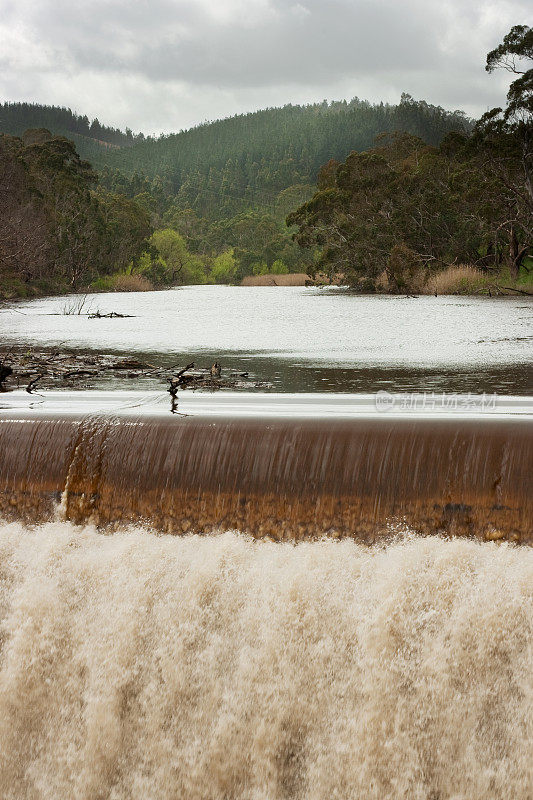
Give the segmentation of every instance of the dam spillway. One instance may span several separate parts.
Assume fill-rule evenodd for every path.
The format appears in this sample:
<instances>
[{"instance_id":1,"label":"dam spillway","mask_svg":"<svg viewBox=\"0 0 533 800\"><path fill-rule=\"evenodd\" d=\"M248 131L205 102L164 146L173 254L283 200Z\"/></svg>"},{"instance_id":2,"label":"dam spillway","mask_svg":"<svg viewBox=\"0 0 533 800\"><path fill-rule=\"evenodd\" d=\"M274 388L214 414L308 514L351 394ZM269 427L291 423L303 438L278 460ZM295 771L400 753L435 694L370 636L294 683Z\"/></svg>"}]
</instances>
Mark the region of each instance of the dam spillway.
<instances>
[{"instance_id":1,"label":"dam spillway","mask_svg":"<svg viewBox=\"0 0 533 800\"><path fill-rule=\"evenodd\" d=\"M375 397L306 395L183 395L175 414L169 413L167 396L125 394L119 402L113 393L57 393L42 403L17 394L7 398L0 409L0 513L37 521L48 519L60 501L63 513L70 522L117 526L146 521L154 529L175 534L231 529L280 541L349 536L371 544L399 524L421 533L468 536L530 543L533 494L531 482L532 418L526 401L512 398L483 412L420 410L406 412L392 407L389 413L377 413Z\"/></svg>"},{"instance_id":2,"label":"dam spillway","mask_svg":"<svg viewBox=\"0 0 533 800\"><path fill-rule=\"evenodd\" d=\"M169 414L168 396L51 393L43 398L13 394L0 398L0 705L0 796L6 800L158 797L162 800L222 798L276 800L439 798L525 800L531 796L531 673L533 549L512 543L530 543L531 415L527 402L509 399L484 412L377 412L375 398L335 397L189 395L179 399L179 414ZM154 535L154 530L201 535ZM508 542L470 541L458 535ZM114 531L109 536L86 521Z\"/></svg>"}]
</instances>

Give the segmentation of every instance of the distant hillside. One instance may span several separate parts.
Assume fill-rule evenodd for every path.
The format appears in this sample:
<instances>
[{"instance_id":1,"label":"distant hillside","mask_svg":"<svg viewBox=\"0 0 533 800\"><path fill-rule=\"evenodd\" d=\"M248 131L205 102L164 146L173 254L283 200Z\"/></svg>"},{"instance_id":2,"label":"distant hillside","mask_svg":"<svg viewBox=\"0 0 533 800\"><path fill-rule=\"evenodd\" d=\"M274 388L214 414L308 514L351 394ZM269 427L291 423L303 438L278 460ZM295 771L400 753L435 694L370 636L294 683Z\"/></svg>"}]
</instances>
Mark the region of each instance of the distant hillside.
<instances>
[{"instance_id":1,"label":"distant hillside","mask_svg":"<svg viewBox=\"0 0 533 800\"><path fill-rule=\"evenodd\" d=\"M120 147L131 147L135 142L144 140L143 134L135 137L129 129L124 132L118 129L103 125L96 119L92 121L85 115L79 115L66 108L25 103L6 103L0 105L0 132L19 137L28 129L39 128L46 128L56 135L64 136L74 141L78 151L83 158L98 161L100 153L108 149L116 149Z\"/></svg>"},{"instance_id":2,"label":"distant hillside","mask_svg":"<svg viewBox=\"0 0 533 800\"><path fill-rule=\"evenodd\" d=\"M362 151L373 145L376 136L383 132L404 131L418 136L429 144L437 145L450 130L466 131L472 126L462 112L450 112L404 95L398 105L376 104L358 100L268 109L201 125L180 133L135 143L131 148L101 154L97 167L107 166L104 180L113 186L112 170L131 177L136 173L149 177L154 191L174 197L178 206L192 208L202 216L227 217L251 207L275 211L279 194L291 186L315 184L319 168L331 159L344 160L352 150Z\"/></svg>"},{"instance_id":3,"label":"distant hillside","mask_svg":"<svg viewBox=\"0 0 533 800\"><path fill-rule=\"evenodd\" d=\"M315 183L319 168L332 158L342 162L351 151L368 149L380 133L401 130L418 136L428 143L436 145L449 130L469 130L470 122L462 112L450 112L404 95L399 105L375 104L357 100L273 108L203 124L189 130L155 139L118 130L73 113L70 109L22 103L6 103L0 106L0 131L19 136L28 128L45 127L53 133L73 139L81 156L91 161L100 172L103 184L108 188L132 196L148 192L162 211L171 204L181 208L192 208L201 216L221 219L252 209L261 209L282 217L294 206L293 195L298 202ZM290 187L302 187L286 196L279 195Z\"/></svg>"}]
</instances>

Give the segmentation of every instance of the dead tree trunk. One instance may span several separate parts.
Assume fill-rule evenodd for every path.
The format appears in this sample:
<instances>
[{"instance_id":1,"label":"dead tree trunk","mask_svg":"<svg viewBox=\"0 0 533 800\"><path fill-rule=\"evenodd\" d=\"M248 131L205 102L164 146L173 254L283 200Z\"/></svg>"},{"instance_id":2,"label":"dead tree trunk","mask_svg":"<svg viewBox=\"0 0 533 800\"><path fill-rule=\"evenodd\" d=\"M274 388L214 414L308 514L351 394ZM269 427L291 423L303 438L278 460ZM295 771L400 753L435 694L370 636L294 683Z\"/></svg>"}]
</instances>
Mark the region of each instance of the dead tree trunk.
<instances>
[{"instance_id":1,"label":"dead tree trunk","mask_svg":"<svg viewBox=\"0 0 533 800\"><path fill-rule=\"evenodd\" d=\"M518 277L519 265L517 262L519 253L519 244L515 228L513 224L511 224L510 233L510 268L511 276L514 280Z\"/></svg>"}]
</instances>

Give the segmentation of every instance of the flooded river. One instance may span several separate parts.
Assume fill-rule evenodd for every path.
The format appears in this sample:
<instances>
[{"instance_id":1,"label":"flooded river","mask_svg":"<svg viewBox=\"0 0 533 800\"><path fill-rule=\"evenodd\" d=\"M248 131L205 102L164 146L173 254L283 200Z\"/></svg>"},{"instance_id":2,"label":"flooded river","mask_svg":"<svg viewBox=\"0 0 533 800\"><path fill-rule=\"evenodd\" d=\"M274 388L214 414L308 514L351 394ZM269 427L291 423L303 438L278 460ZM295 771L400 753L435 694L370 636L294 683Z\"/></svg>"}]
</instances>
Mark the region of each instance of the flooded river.
<instances>
[{"instance_id":1,"label":"flooded river","mask_svg":"<svg viewBox=\"0 0 533 800\"><path fill-rule=\"evenodd\" d=\"M194 286L149 293L115 293L40 299L0 310L0 343L3 354L13 348L19 351L40 348L132 355L158 366L192 361L204 367L219 359L225 369L247 370L253 378L270 383L275 391L292 392L456 391L477 393L490 392L513 395L531 394L533 385L532 357L533 303L530 298L355 296L342 290L314 288ZM157 388L157 378L136 380L136 388ZM95 311L131 315L123 318L90 318ZM99 387L114 388L114 377L95 381Z\"/></svg>"}]
</instances>

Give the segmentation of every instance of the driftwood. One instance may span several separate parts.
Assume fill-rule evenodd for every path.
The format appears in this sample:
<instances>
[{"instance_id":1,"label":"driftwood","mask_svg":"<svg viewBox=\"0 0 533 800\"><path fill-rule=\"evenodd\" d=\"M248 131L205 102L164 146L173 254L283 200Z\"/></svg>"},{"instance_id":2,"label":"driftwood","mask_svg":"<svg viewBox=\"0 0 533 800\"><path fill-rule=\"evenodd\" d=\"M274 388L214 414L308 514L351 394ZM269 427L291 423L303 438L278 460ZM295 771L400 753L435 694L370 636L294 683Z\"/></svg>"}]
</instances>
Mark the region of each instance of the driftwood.
<instances>
[{"instance_id":1,"label":"driftwood","mask_svg":"<svg viewBox=\"0 0 533 800\"><path fill-rule=\"evenodd\" d=\"M126 358L112 364L109 368L123 370L143 370L152 368L152 365L146 364L136 359L130 358Z\"/></svg>"},{"instance_id":2,"label":"driftwood","mask_svg":"<svg viewBox=\"0 0 533 800\"><path fill-rule=\"evenodd\" d=\"M173 399L175 399L180 388L183 388L194 381L194 376L188 376L184 374L194 367L194 363L192 362L173 376L174 377L168 379L170 384L168 391Z\"/></svg>"},{"instance_id":3,"label":"driftwood","mask_svg":"<svg viewBox=\"0 0 533 800\"><path fill-rule=\"evenodd\" d=\"M98 311L88 315L89 320L90 319L116 318L133 318L135 315L124 314L116 312L111 312L107 314L103 314Z\"/></svg>"},{"instance_id":4,"label":"driftwood","mask_svg":"<svg viewBox=\"0 0 533 800\"><path fill-rule=\"evenodd\" d=\"M32 394L33 390L36 388L37 384L44 376L42 373L35 378L31 380L30 381L26 387L26 392L30 394Z\"/></svg>"},{"instance_id":5,"label":"driftwood","mask_svg":"<svg viewBox=\"0 0 533 800\"><path fill-rule=\"evenodd\" d=\"M187 376L185 373L194 367L194 363L192 362L181 370L174 376L168 379L170 383L168 390L171 396L171 413L177 413L177 407L178 401L177 396L179 388L184 388L194 380L194 376Z\"/></svg>"},{"instance_id":6,"label":"driftwood","mask_svg":"<svg viewBox=\"0 0 533 800\"><path fill-rule=\"evenodd\" d=\"M533 296L533 293L513 287L508 287L497 285L492 285L499 289L503 289L521 294L528 296Z\"/></svg>"},{"instance_id":7,"label":"driftwood","mask_svg":"<svg viewBox=\"0 0 533 800\"><path fill-rule=\"evenodd\" d=\"M69 378L87 376L93 376L98 374L98 371L93 369L91 370L78 369L63 373L63 378Z\"/></svg>"},{"instance_id":8,"label":"driftwood","mask_svg":"<svg viewBox=\"0 0 533 800\"><path fill-rule=\"evenodd\" d=\"M271 388L271 384L251 378L248 372L232 371L230 367L223 369L217 360L210 366L194 368L193 362L182 368L177 364L162 364L158 366L132 357L119 359L111 354L75 352L65 352L57 349L51 350L31 349L15 346L0 353L0 391L10 391L16 388L27 389L32 393L38 380L40 390L56 388L91 388L100 383L113 381L116 388L125 388L137 380L150 381L156 389L158 384L166 384L170 395L176 397L179 391L186 389L213 391L224 389L258 389Z\"/></svg>"}]
</instances>

